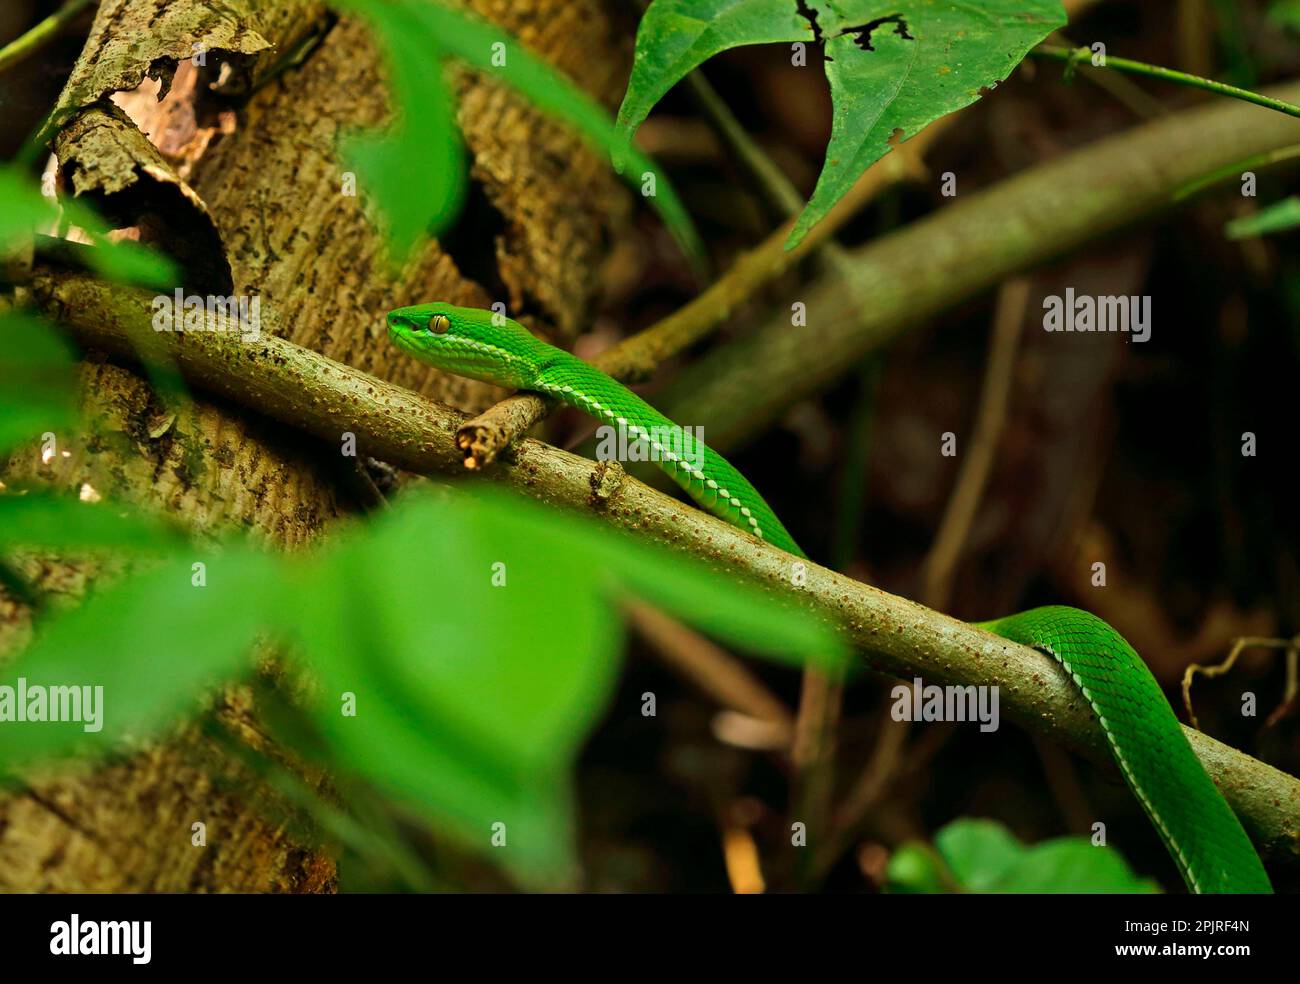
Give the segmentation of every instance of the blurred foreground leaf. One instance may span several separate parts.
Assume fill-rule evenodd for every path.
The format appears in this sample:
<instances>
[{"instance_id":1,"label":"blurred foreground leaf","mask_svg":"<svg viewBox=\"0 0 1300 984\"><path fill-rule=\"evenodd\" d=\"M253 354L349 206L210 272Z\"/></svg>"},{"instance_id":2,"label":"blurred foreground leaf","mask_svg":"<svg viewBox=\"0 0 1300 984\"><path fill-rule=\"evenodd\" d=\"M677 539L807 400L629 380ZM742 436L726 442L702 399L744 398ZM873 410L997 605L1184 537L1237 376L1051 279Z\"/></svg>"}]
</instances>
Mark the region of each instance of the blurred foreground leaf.
<instances>
[{"instance_id":1,"label":"blurred foreground leaf","mask_svg":"<svg viewBox=\"0 0 1300 984\"><path fill-rule=\"evenodd\" d=\"M400 261L426 231L436 236L456 219L466 187L466 165L451 100L441 73L448 59L455 58L514 88L537 107L572 126L591 145L610 160L624 144L607 112L569 79L523 47L508 32L468 12L452 8L436 0L330 0L337 9L364 14L376 30L387 51L395 101L402 115L387 135L351 137L344 150L390 223L394 252ZM643 154L632 153L635 170L626 177L635 187L644 188L647 174L654 176L654 192L647 197L696 269L703 269L704 248L685 208L667 178Z\"/></svg>"},{"instance_id":2,"label":"blurred foreground leaf","mask_svg":"<svg viewBox=\"0 0 1300 984\"><path fill-rule=\"evenodd\" d=\"M23 171L11 165L0 164L0 256L20 246L39 228L47 226L59 218L60 204L67 220L87 233L95 242L94 248L86 251L87 260L96 270L109 279L151 286L174 284L178 276L177 268L169 259L130 241L115 242L107 239L108 227L91 208L74 198L63 199L59 204L43 196L37 184Z\"/></svg>"},{"instance_id":3,"label":"blurred foreground leaf","mask_svg":"<svg viewBox=\"0 0 1300 984\"><path fill-rule=\"evenodd\" d=\"M158 552L161 547L182 545L185 541L179 532L165 523L110 503L85 502L71 496L42 492L0 492L0 550L20 547L52 551L63 550L74 552L87 551Z\"/></svg>"},{"instance_id":4,"label":"blurred foreground leaf","mask_svg":"<svg viewBox=\"0 0 1300 984\"><path fill-rule=\"evenodd\" d=\"M1300 226L1300 196L1293 196L1266 207L1257 213L1239 218L1229 222L1225 228L1225 236L1231 240L1242 240L1291 230Z\"/></svg>"},{"instance_id":5,"label":"blurred foreground leaf","mask_svg":"<svg viewBox=\"0 0 1300 984\"><path fill-rule=\"evenodd\" d=\"M345 163L359 174L359 185L385 217L393 261L400 266L426 235L438 236L453 225L461 210L468 185L467 160L439 53L410 3L376 3L365 0L336 0L336 6L365 12L384 51L395 118L386 132L347 135L340 150Z\"/></svg>"},{"instance_id":6,"label":"blurred foreground leaf","mask_svg":"<svg viewBox=\"0 0 1300 984\"><path fill-rule=\"evenodd\" d=\"M933 848L915 842L904 845L891 856L887 874L890 891L905 893L967 892L1016 894L1089 893L1150 893L1159 891L1154 882L1136 876L1119 853L1108 847L1096 847L1085 837L1061 837L1026 847L1002 825L994 821L962 818L937 831Z\"/></svg>"},{"instance_id":7,"label":"blurred foreground leaf","mask_svg":"<svg viewBox=\"0 0 1300 984\"><path fill-rule=\"evenodd\" d=\"M826 663L844 658L844 644L809 613L777 609L757 587L720 578L691 561L591 523L488 488L431 498L413 498L335 548L297 609L297 632L323 682L317 720L349 767L361 777L430 814L470 846L489 853L526 882L563 883L571 876L573 837L571 771L578 747L609 704L623 647L619 598L635 594L745 648L797 662L809 658ZM349 694L355 702L355 715L345 713Z\"/></svg>"},{"instance_id":8,"label":"blurred foreground leaf","mask_svg":"<svg viewBox=\"0 0 1300 984\"><path fill-rule=\"evenodd\" d=\"M127 578L92 596L76 609L59 613L40 624L32 645L0 675L0 758L7 769L78 753L101 752L122 741L136 741L175 723L193 707L194 697L215 685L244 675L252 669L250 652L260 630L270 623L286 600L278 596L275 558L246 552L191 549L187 557L182 550L154 570ZM33 694L33 687L75 698L81 708L98 707L99 720L35 720L21 694Z\"/></svg>"},{"instance_id":9,"label":"blurred foreground leaf","mask_svg":"<svg viewBox=\"0 0 1300 984\"><path fill-rule=\"evenodd\" d=\"M410 496L376 518L332 538L324 549L303 557L269 556L243 546L168 545L159 569L103 587L79 608L50 617L31 646L0 680L0 685L103 686L103 730L87 734L80 723L0 723L0 754L7 767L93 749L165 728L212 685L249 674L252 643L262 637L289 643L312 681L306 711L324 741L326 764L379 789L471 849L485 853L527 884L567 885L574 869L571 778L578 748L609 704L618 672L623 638L620 602L629 596L643 598L732 643L793 663L841 664L848 652L839 637L809 612L777 606L761 589L609 528L489 487ZM31 501L31 525L45 524L43 536L20 532L15 543L54 538L70 544ZM86 546L113 543L106 530L85 527ZM204 563L205 587L194 585L194 563Z\"/></svg>"},{"instance_id":10,"label":"blurred foreground leaf","mask_svg":"<svg viewBox=\"0 0 1300 984\"><path fill-rule=\"evenodd\" d=\"M75 356L71 347L58 332L40 318L17 311L0 313L0 454L46 433L56 433L71 427L76 421L76 399Z\"/></svg>"}]
</instances>

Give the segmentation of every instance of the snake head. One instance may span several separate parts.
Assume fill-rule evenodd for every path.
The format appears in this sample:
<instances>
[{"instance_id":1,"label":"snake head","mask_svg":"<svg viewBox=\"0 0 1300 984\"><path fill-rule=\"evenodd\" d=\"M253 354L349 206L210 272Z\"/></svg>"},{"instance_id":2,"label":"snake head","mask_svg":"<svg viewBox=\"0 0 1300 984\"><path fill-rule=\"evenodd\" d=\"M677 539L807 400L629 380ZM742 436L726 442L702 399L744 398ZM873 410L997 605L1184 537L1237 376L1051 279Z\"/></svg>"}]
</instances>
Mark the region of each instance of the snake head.
<instances>
[{"instance_id":1,"label":"snake head","mask_svg":"<svg viewBox=\"0 0 1300 984\"><path fill-rule=\"evenodd\" d=\"M550 346L533 336L526 328L501 314L438 302L393 310L387 317L390 340L398 347L420 360L448 372L509 388L529 389L535 381L538 371L551 357L554 351Z\"/></svg>"}]
</instances>

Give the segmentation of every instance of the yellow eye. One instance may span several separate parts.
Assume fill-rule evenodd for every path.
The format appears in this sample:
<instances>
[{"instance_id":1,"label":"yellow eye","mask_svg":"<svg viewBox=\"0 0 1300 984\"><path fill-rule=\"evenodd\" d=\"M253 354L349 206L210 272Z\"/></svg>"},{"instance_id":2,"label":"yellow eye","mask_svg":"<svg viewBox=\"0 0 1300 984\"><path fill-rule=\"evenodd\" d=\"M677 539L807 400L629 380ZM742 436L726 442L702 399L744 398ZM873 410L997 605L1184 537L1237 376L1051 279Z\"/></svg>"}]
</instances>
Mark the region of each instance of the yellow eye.
<instances>
[{"instance_id":1,"label":"yellow eye","mask_svg":"<svg viewBox=\"0 0 1300 984\"><path fill-rule=\"evenodd\" d=\"M445 334L450 328L450 320L444 315L439 314L430 319L429 326L430 330L437 334Z\"/></svg>"}]
</instances>

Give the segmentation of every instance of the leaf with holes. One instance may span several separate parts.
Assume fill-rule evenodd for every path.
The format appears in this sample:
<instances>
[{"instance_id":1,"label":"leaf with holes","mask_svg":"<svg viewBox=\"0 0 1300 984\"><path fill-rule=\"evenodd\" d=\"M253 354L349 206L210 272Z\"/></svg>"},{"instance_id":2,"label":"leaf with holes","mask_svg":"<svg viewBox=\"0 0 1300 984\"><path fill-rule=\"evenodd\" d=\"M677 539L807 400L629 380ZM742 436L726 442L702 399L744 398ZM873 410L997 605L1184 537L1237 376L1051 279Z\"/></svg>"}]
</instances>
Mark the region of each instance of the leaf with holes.
<instances>
[{"instance_id":1,"label":"leaf with holes","mask_svg":"<svg viewBox=\"0 0 1300 984\"><path fill-rule=\"evenodd\" d=\"M814 191L785 245L791 249L821 220L869 166L936 119L976 102L982 92L1005 79L1031 48L1067 21L1059 0L982 0L978 3L947 0L901 0L887 4L873 0L654 0L639 26L635 64L618 120L628 139L669 87L716 53L742 45L776 42L823 42L834 113L825 164Z\"/></svg>"}]
</instances>

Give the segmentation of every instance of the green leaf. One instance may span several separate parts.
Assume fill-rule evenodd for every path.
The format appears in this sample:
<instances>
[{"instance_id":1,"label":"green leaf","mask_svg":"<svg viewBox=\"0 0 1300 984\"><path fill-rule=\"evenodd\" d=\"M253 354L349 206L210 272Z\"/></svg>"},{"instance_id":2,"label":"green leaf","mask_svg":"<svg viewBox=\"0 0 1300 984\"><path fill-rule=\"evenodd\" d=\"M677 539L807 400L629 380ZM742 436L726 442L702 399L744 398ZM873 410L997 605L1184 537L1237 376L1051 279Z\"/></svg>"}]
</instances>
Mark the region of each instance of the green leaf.
<instances>
[{"instance_id":1,"label":"green leaf","mask_svg":"<svg viewBox=\"0 0 1300 984\"><path fill-rule=\"evenodd\" d=\"M446 502L415 498L391 516L381 518L345 554L326 565L323 576L340 582L333 594L350 620L360 615L367 625L361 634L336 621L335 630L363 642L369 659L376 644L381 650L377 667L392 676L387 680L455 732L501 756L513 756L528 770L574 750L583 720L590 718L612 680L610 669L620 635L615 614L593 589L594 579L581 554L554 555L540 536L516 537L511 522L495 523L491 510L456 497ZM503 564L504 586L493 586L494 564Z\"/></svg>"},{"instance_id":2,"label":"green leaf","mask_svg":"<svg viewBox=\"0 0 1300 984\"><path fill-rule=\"evenodd\" d=\"M825 67L833 102L832 131L823 171L785 246L792 248L820 221L869 166L935 120L977 101L982 91L1005 79L1031 48L1066 22L1060 0L983 0L979 3L927 0L884 3L877 0L806 0L807 17L799 15L796 0L653 0L638 30L636 62L618 118L627 140L668 88L713 55L736 46L780 41L809 43L815 36L825 41Z\"/></svg>"},{"instance_id":3,"label":"green leaf","mask_svg":"<svg viewBox=\"0 0 1300 984\"><path fill-rule=\"evenodd\" d=\"M634 68L616 119L625 146L630 144L632 135L664 95L690 72L720 52L742 45L801 41L810 45L816 40L811 22L799 13L797 0L654 0L646 10L637 31Z\"/></svg>"},{"instance_id":4,"label":"green leaf","mask_svg":"<svg viewBox=\"0 0 1300 984\"><path fill-rule=\"evenodd\" d=\"M60 203L68 221L84 230L95 241L95 247L86 251L86 258L93 268L109 279L151 286L174 284L178 278L178 268L169 259L131 242L113 242L107 238L108 227L90 207L74 199L65 199ZM35 182L16 166L0 164L0 255L20 247L38 228L59 219L59 206L43 196Z\"/></svg>"},{"instance_id":5,"label":"green leaf","mask_svg":"<svg viewBox=\"0 0 1300 984\"><path fill-rule=\"evenodd\" d=\"M578 745L611 695L622 636L617 618L593 588L595 579L579 553L554 555L541 537L520 534L510 517L518 503L499 502L489 506L454 495L445 501L414 497L327 557L299 613L298 633L322 678L319 725L352 770L418 807L472 847L489 847L493 823L505 823L507 846L494 856L524 878L558 877L571 862L572 838L568 773ZM355 694L356 716L344 716L341 705L345 693ZM503 564L504 586L493 586L494 564Z\"/></svg>"},{"instance_id":6,"label":"green leaf","mask_svg":"<svg viewBox=\"0 0 1300 984\"><path fill-rule=\"evenodd\" d=\"M1118 851L1105 847L1096 847L1085 837L1062 837L1026 848L1004 826L993 821L964 818L951 823L935 834L935 851L921 844L904 844L891 858L887 875L891 891L917 893L951 891L982 893L1151 893L1159 890L1155 884L1134 874Z\"/></svg>"},{"instance_id":7,"label":"green leaf","mask_svg":"<svg viewBox=\"0 0 1300 984\"><path fill-rule=\"evenodd\" d=\"M1225 228L1225 236L1231 240L1240 240L1292 230L1300 225L1300 196L1293 196L1268 206L1256 214L1242 217L1229 222Z\"/></svg>"},{"instance_id":8,"label":"green leaf","mask_svg":"<svg viewBox=\"0 0 1300 984\"><path fill-rule=\"evenodd\" d=\"M842 637L816 615L786 603L744 579L718 573L696 559L579 517L547 510L514 496L504 496L495 489L486 489L466 501L465 508L490 510L475 521L508 531L509 538L536 542L550 557L574 556L593 585L611 604L630 594L648 601L727 643L743 650L802 666L810 661L827 669L842 667L850 652Z\"/></svg>"},{"instance_id":9,"label":"green leaf","mask_svg":"<svg viewBox=\"0 0 1300 984\"><path fill-rule=\"evenodd\" d=\"M1275 0L1269 6L1267 15L1270 22L1293 34L1300 34L1300 0Z\"/></svg>"},{"instance_id":10,"label":"green leaf","mask_svg":"<svg viewBox=\"0 0 1300 984\"><path fill-rule=\"evenodd\" d=\"M1095 847L1084 837L1066 837L1042 842L1029 850L1023 860L997 888L1004 893L1040 894L1067 891L1073 893L1121 893L1152 894L1159 890L1153 881L1137 877L1119 853L1108 848Z\"/></svg>"},{"instance_id":11,"label":"green leaf","mask_svg":"<svg viewBox=\"0 0 1300 984\"><path fill-rule=\"evenodd\" d=\"M341 151L344 160L359 175L359 184L387 220L391 258L399 266L425 236L441 234L452 225L461 211L468 184L467 162L452 101L436 51L412 8L402 3L369 4L341 2L337 5L366 12L386 55L393 104L400 110L388 132L380 134L351 134L344 139Z\"/></svg>"},{"instance_id":12,"label":"green leaf","mask_svg":"<svg viewBox=\"0 0 1300 984\"><path fill-rule=\"evenodd\" d=\"M946 861L954 877L968 890L976 892L995 892L999 884L1012 874L1025 855L1025 848L1004 825L989 820L971 819L960 819L939 830L934 839L939 855Z\"/></svg>"},{"instance_id":13,"label":"green leaf","mask_svg":"<svg viewBox=\"0 0 1300 984\"><path fill-rule=\"evenodd\" d=\"M19 312L0 313L0 453L48 432L56 432L72 427L77 420L76 405L77 397L74 354L71 347L57 331L41 319Z\"/></svg>"},{"instance_id":14,"label":"green leaf","mask_svg":"<svg viewBox=\"0 0 1300 984\"><path fill-rule=\"evenodd\" d=\"M469 847L488 852L494 823L505 823L506 847L489 853L527 883L562 881L573 866L570 774L579 746L610 699L620 661L622 630L618 599L630 592L644 595L717 634L792 660L801 653L824 660L843 655L845 645L807 612L777 610L757 588L714 576L701 566L598 526L489 488L412 498L330 550L294 610L295 632L320 677L317 723L349 770L415 807ZM341 712L346 693L356 697L355 717Z\"/></svg>"},{"instance_id":15,"label":"green leaf","mask_svg":"<svg viewBox=\"0 0 1300 984\"><path fill-rule=\"evenodd\" d=\"M826 70L833 101L832 129L825 165L808 204L791 233L786 248L793 248L874 162L937 119L976 102L982 92L1006 78L1030 49L1067 21L1059 0L982 0L978 3L958 3L947 0L913 0L900 4L846 0L812 1L823 8L822 29L826 38ZM860 26L900 14L902 20L882 23L868 34Z\"/></svg>"},{"instance_id":16,"label":"green leaf","mask_svg":"<svg viewBox=\"0 0 1300 984\"><path fill-rule=\"evenodd\" d=\"M723 642L745 651L800 667L810 663L829 669L842 669L850 656L846 643L827 624L791 604L744 581L726 579L699 562L649 546L623 534L600 531L601 539L593 544L593 554L605 565L614 594L630 593L669 612Z\"/></svg>"},{"instance_id":17,"label":"green leaf","mask_svg":"<svg viewBox=\"0 0 1300 984\"><path fill-rule=\"evenodd\" d=\"M649 599L720 637L789 661L843 659L846 647L817 617L799 609L780 609L760 588L711 571L697 562L493 488L409 497L373 521L340 534L319 554L288 558L186 545L169 547L164 567L98 591L81 608L59 612L39 625L35 642L0 682L103 687L106 712L102 731L87 734L80 723L0 725L0 760L12 766L147 734L173 720L205 687L244 672L253 641L265 631L297 641L313 673L309 713L319 730L328 765L386 792L464 843L504 865L526 884L566 884L573 869L572 767L581 743L609 704L620 662L623 632L619 601L631 592ZM0 496L0 530L17 527L13 542L105 546L133 544L147 532L107 510L32 496ZM191 562L206 562L206 588L191 587ZM493 833L504 833L505 846L493 850ZM344 714L345 701L355 701L355 714Z\"/></svg>"},{"instance_id":18,"label":"green leaf","mask_svg":"<svg viewBox=\"0 0 1300 984\"><path fill-rule=\"evenodd\" d=\"M423 112L422 103L446 100L445 92L433 93L440 63L450 55L501 80L524 95L534 105L569 124L595 148L611 157L624 150L624 142L603 108L567 78L519 44L509 33L471 14L428 0L331 0L336 7L365 14L388 42L398 104L408 116ZM448 105L447 122L413 129L410 141L404 140L384 152L392 165L394 197L379 202L393 222L402 210L424 218L424 204L410 186L410 180L447 182L446 151L433 145L455 133L453 115ZM704 247L676 191L644 154L632 153L633 172L626 177L635 187L643 186L646 173L655 175L655 195L649 199L696 269L704 267ZM445 189L421 192L440 202L456 201L463 192L462 186L454 194ZM406 177L405 185L395 183L399 177ZM410 226L413 217L401 220ZM420 208L412 210L413 198Z\"/></svg>"},{"instance_id":19,"label":"green leaf","mask_svg":"<svg viewBox=\"0 0 1300 984\"><path fill-rule=\"evenodd\" d=\"M942 861L928 845L912 842L902 845L890 855L886 875L889 891L896 894L944 894L949 890L944 878L950 877Z\"/></svg>"},{"instance_id":20,"label":"green leaf","mask_svg":"<svg viewBox=\"0 0 1300 984\"><path fill-rule=\"evenodd\" d=\"M168 547L178 547L185 542L181 532L160 521L108 502L85 502L65 495L31 492L24 494L3 491L0 495L0 550L16 547L35 549L80 551L87 550L110 550L120 552L157 552Z\"/></svg>"},{"instance_id":21,"label":"green leaf","mask_svg":"<svg viewBox=\"0 0 1300 984\"><path fill-rule=\"evenodd\" d=\"M0 677L0 759L8 768L75 754L102 751L123 740L138 740L175 722L205 689L251 670L250 652L259 632L268 627L289 599L280 593L274 559L250 552L216 552L195 545L188 556L175 556L159 568L95 592L84 604L40 623L33 643ZM16 721L13 716L19 687L74 688L93 697L83 708L83 721ZM193 563L205 564L206 587L194 586ZM85 712L98 706L98 722Z\"/></svg>"}]
</instances>

